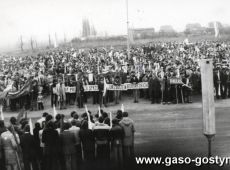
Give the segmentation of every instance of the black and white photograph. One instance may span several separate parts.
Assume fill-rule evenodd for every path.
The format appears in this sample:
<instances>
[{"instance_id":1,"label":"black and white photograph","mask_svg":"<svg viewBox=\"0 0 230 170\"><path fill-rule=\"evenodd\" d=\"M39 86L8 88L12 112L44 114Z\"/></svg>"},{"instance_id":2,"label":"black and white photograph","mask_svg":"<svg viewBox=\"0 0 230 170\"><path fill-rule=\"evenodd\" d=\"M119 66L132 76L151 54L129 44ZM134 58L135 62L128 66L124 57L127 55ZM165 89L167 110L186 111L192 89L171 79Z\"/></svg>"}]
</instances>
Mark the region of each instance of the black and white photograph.
<instances>
[{"instance_id":1,"label":"black and white photograph","mask_svg":"<svg viewBox=\"0 0 230 170\"><path fill-rule=\"evenodd\" d=\"M0 0L0 170L230 170L230 0L225 0Z\"/></svg>"}]
</instances>

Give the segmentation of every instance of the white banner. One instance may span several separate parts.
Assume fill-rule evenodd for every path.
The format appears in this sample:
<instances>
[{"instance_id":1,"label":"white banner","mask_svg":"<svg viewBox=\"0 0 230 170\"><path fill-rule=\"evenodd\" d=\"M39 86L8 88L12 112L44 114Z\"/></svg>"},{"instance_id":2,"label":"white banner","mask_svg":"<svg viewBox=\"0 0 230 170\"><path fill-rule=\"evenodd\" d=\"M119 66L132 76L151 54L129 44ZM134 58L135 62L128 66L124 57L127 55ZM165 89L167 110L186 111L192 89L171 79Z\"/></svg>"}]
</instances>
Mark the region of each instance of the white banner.
<instances>
[{"instance_id":1,"label":"white banner","mask_svg":"<svg viewBox=\"0 0 230 170\"><path fill-rule=\"evenodd\" d=\"M99 91L98 86L99 85L84 85L83 87L85 92L88 91Z\"/></svg>"},{"instance_id":2,"label":"white banner","mask_svg":"<svg viewBox=\"0 0 230 170\"><path fill-rule=\"evenodd\" d=\"M112 84L107 84L108 87L107 90L113 90L111 91L117 90L126 91L127 90L127 86L124 84L119 85L119 86Z\"/></svg>"},{"instance_id":3,"label":"white banner","mask_svg":"<svg viewBox=\"0 0 230 170\"><path fill-rule=\"evenodd\" d=\"M148 89L149 87L148 82L140 82L136 84L126 83L125 85L127 86L127 90L130 89Z\"/></svg>"},{"instance_id":4,"label":"white banner","mask_svg":"<svg viewBox=\"0 0 230 170\"><path fill-rule=\"evenodd\" d=\"M69 86L65 87L66 94L67 93L76 93L76 87L67 87Z\"/></svg>"}]
</instances>

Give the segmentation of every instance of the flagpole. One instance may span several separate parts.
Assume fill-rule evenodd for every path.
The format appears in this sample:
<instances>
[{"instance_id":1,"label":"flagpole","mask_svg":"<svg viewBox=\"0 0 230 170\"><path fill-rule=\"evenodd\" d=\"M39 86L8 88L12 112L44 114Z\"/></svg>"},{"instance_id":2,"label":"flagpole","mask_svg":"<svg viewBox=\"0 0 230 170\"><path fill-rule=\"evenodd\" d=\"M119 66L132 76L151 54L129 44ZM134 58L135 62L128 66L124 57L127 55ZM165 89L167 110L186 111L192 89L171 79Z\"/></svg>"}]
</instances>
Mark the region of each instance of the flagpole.
<instances>
[{"instance_id":1,"label":"flagpole","mask_svg":"<svg viewBox=\"0 0 230 170\"><path fill-rule=\"evenodd\" d=\"M127 23L127 52L129 60L130 58L130 54L129 49L130 51L129 37L129 17L128 13L129 15L128 8L128 0L126 0L126 9Z\"/></svg>"}]
</instances>

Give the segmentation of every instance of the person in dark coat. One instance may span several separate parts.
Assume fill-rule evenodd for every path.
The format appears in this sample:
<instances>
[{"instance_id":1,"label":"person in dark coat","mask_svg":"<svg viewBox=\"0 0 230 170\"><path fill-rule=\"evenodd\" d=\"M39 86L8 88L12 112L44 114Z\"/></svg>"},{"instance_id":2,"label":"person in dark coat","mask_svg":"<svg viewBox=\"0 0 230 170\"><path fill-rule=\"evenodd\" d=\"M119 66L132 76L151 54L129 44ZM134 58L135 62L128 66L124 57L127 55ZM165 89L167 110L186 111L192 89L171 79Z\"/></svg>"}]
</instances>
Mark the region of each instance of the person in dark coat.
<instances>
[{"instance_id":1,"label":"person in dark coat","mask_svg":"<svg viewBox=\"0 0 230 170\"><path fill-rule=\"evenodd\" d=\"M99 117L98 122L95 126L93 130L93 134L95 139L96 145L96 157L98 161L97 162L100 167L101 165L101 168L106 168L107 166L107 164L106 164L109 160L109 155L110 151L109 146L109 133L110 127L106 124L102 122L104 122L104 118L103 117Z\"/></svg>"},{"instance_id":2,"label":"person in dark coat","mask_svg":"<svg viewBox=\"0 0 230 170\"><path fill-rule=\"evenodd\" d=\"M34 136L30 134L30 126L27 124L24 129L25 131L25 132L20 138L20 144L22 149L23 157L24 166L25 170L31 170L31 165L33 170L38 170L38 164L36 160L36 146Z\"/></svg>"},{"instance_id":3,"label":"person in dark coat","mask_svg":"<svg viewBox=\"0 0 230 170\"><path fill-rule=\"evenodd\" d=\"M161 85L159 80L155 74L153 74L153 75L149 82L149 85L151 89L150 93L152 104L156 103L160 103L161 101Z\"/></svg>"},{"instance_id":4,"label":"person in dark coat","mask_svg":"<svg viewBox=\"0 0 230 170\"><path fill-rule=\"evenodd\" d=\"M38 166L41 167L42 155L42 148L40 147L40 143L39 132L42 128L40 127L40 123L36 122L35 124L35 128L33 130L33 134L35 142L36 158L37 163L38 161Z\"/></svg>"},{"instance_id":5,"label":"person in dark coat","mask_svg":"<svg viewBox=\"0 0 230 170\"><path fill-rule=\"evenodd\" d=\"M82 123L81 128L79 133L80 139L82 143L84 159L86 161L93 161L95 158L95 139L94 141L93 131L90 129L88 129L88 122L85 120L83 120Z\"/></svg>"},{"instance_id":6,"label":"person in dark coat","mask_svg":"<svg viewBox=\"0 0 230 170\"><path fill-rule=\"evenodd\" d=\"M76 168L76 161L77 163L76 155L76 151L75 147L76 139L74 135L69 129L71 126L71 124L69 123L64 123L63 130L64 130L60 135L60 142L62 147L62 151L64 155L65 169L68 170L75 170Z\"/></svg>"},{"instance_id":7,"label":"person in dark coat","mask_svg":"<svg viewBox=\"0 0 230 170\"><path fill-rule=\"evenodd\" d=\"M44 150L44 154L46 162L45 164L46 166L45 170L57 170L59 166L58 161L60 150L59 152L60 145L58 132L55 130L54 123L51 121L49 121L46 126L42 134L42 141L44 144L45 145Z\"/></svg>"},{"instance_id":8,"label":"person in dark coat","mask_svg":"<svg viewBox=\"0 0 230 170\"><path fill-rule=\"evenodd\" d=\"M111 162L112 165L111 166L112 169L119 169L123 167L123 158L122 143L124 136L124 132L123 128L119 125L119 119L115 118L112 122L113 125L109 133L111 144L111 150L110 154Z\"/></svg>"}]
</instances>

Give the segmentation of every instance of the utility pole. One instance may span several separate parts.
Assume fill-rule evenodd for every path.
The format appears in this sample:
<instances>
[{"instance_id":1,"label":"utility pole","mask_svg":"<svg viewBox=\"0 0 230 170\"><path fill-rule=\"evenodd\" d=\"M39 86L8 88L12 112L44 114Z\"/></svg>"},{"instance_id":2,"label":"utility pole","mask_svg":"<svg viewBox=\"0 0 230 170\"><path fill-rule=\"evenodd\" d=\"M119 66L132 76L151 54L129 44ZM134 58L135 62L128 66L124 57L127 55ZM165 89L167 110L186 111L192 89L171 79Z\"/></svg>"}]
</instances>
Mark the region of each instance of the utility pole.
<instances>
[{"instance_id":1,"label":"utility pole","mask_svg":"<svg viewBox=\"0 0 230 170\"><path fill-rule=\"evenodd\" d=\"M24 46L22 39L22 34L20 37L20 46L22 52L23 50L23 44Z\"/></svg>"},{"instance_id":2,"label":"utility pole","mask_svg":"<svg viewBox=\"0 0 230 170\"><path fill-rule=\"evenodd\" d=\"M128 13L129 15L128 8L128 0L126 0L126 5L127 19L127 52L129 60L130 58L130 50L129 37L129 17Z\"/></svg>"}]
</instances>

